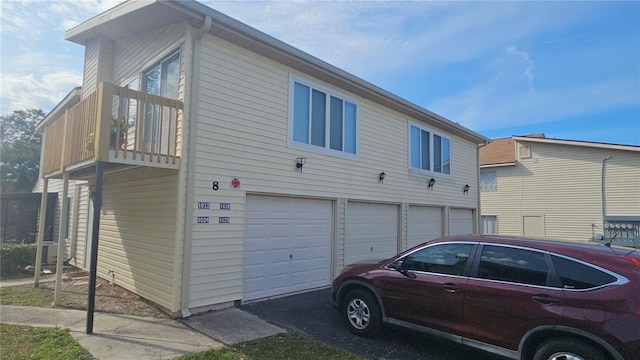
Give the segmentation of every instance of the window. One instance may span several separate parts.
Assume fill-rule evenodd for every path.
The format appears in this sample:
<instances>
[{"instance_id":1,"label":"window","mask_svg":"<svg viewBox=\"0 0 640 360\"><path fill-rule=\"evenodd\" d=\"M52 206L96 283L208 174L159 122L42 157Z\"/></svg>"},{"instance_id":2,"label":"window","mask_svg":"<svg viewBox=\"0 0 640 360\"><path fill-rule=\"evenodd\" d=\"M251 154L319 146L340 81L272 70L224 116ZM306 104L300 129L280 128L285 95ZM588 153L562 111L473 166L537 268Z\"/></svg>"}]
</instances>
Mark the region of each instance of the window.
<instances>
[{"instance_id":1,"label":"window","mask_svg":"<svg viewBox=\"0 0 640 360\"><path fill-rule=\"evenodd\" d=\"M143 91L147 93L177 100L178 96L180 63L180 55L177 51L149 70L143 73ZM158 105L154 105L148 104L146 110L146 114L144 128L145 150L150 151L153 149L165 149L168 141L170 129L168 121L164 121L159 125L160 113L162 111L163 119L169 119L168 109L166 107L162 108ZM162 138L162 144L157 140Z\"/></svg>"},{"instance_id":2,"label":"window","mask_svg":"<svg viewBox=\"0 0 640 360\"><path fill-rule=\"evenodd\" d=\"M602 286L616 281L617 279L611 275L587 265L565 258L556 256L552 256L552 260L557 274L564 289L587 289Z\"/></svg>"},{"instance_id":3,"label":"window","mask_svg":"<svg viewBox=\"0 0 640 360\"><path fill-rule=\"evenodd\" d=\"M545 286L547 283L547 278L549 270L546 261L544 253L530 250L500 246L486 245L483 248L478 271L478 278L533 285Z\"/></svg>"},{"instance_id":4,"label":"window","mask_svg":"<svg viewBox=\"0 0 640 360\"><path fill-rule=\"evenodd\" d=\"M480 190L483 191L493 191L497 189L496 172L494 171L481 171L480 174Z\"/></svg>"},{"instance_id":5,"label":"window","mask_svg":"<svg viewBox=\"0 0 640 360\"><path fill-rule=\"evenodd\" d=\"M497 216L493 215L482 215L481 218L482 234L498 234L498 229Z\"/></svg>"},{"instance_id":6,"label":"window","mask_svg":"<svg viewBox=\"0 0 640 360\"><path fill-rule=\"evenodd\" d=\"M353 101L348 100L343 96L303 82L296 80L292 82L290 97L291 101L291 112L290 137L293 143L305 145L310 145L309 149L325 151L334 154L357 154L357 104Z\"/></svg>"},{"instance_id":7,"label":"window","mask_svg":"<svg viewBox=\"0 0 640 360\"><path fill-rule=\"evenodd\" d=\"M451 148L450 139L421 126L411 124L410 127L409 141L410 163L411 168L418 169L443 174L450 175L451 171Z\"/></svg>"},{"instance_id":8,"label":"window","mask_svg":"<svg viewBox=\"0 0 640 360\"><path fill-rule=\"evenodd\" d=\"M404 269L415 271L419 271L453 275L463 275L473 244L444 244L426 247L411 254L404 258L402 265Z\"/></svg>"}]
</instances>

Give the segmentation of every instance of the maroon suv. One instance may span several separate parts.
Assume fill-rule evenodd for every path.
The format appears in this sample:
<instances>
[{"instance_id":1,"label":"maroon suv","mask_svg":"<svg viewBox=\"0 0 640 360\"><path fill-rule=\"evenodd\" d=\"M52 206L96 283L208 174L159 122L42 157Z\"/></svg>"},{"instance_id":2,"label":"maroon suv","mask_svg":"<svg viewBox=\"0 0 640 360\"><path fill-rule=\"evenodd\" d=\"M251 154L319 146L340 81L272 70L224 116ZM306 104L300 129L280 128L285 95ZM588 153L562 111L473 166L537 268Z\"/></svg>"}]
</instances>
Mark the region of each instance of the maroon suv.
<instances>
[{"instance_id":1,"label":"maroon suv","mask_svg":"<svg viewBox=\"0 0 640 360\"><path fill-rule=\"evenodd\" d=\"M425 243L384 261L347 265L331 286L333 302L353 333L364 336L373 335L385 324L410 328L515 359L554 360L577 359L592 360L613 359L640 360L640 254L632 249L591 244L490 236L445 237Z\"/></svg>"}]
</instances>

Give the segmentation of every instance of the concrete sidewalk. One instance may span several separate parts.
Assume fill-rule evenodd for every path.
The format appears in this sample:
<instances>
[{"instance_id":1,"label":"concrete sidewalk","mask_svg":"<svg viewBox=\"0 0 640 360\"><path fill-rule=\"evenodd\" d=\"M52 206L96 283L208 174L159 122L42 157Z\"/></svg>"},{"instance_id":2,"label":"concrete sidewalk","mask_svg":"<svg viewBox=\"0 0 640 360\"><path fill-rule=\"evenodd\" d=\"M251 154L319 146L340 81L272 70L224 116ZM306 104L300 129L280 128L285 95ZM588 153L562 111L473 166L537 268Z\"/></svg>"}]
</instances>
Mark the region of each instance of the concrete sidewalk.
<instances>
[{"instance_id":1,"label":"concrete sidewalk","mask_svg":"<svg viewBox=\"0 0 640 360\"><path fill-rule=\"evenodd\" d=\"M221 347L221 343L174 320L102 313L95 313L94 324L94 334L86 335L86 311L79 310L0 305L0 321L4 323L40 327L56 327L70 330L70 334L97 359L130 359L134 360L157 359L170 359L184 354L204 351L214 347ZM220 323L216 326L229 330L228 324Z\"/></svg>"}]
</instances>

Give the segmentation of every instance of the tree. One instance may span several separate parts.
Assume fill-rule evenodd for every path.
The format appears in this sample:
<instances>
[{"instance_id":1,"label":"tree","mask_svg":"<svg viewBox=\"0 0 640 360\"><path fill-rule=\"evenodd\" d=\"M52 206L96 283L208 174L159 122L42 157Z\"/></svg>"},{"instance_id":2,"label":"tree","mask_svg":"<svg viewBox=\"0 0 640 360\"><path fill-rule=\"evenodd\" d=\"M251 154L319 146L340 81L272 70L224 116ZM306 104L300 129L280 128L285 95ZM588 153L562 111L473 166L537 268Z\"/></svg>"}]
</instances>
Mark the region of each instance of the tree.
<instances>
[{"instance_id":1,"label":"tree","mask_svg":"<svg viewBox=\"0 0 640 360\"><path fill-rule=\"evenodd\" d=\"M40 160L40 150L43 136L35 131L36 125L45 118L45 113L40 109L28 109L26 110L14 110L12 114L1 116L0 129L1 148L0 153L0 178L3 192L14 191L21 191L30 192L38 179Z\"/></svg>"}]
</instances>

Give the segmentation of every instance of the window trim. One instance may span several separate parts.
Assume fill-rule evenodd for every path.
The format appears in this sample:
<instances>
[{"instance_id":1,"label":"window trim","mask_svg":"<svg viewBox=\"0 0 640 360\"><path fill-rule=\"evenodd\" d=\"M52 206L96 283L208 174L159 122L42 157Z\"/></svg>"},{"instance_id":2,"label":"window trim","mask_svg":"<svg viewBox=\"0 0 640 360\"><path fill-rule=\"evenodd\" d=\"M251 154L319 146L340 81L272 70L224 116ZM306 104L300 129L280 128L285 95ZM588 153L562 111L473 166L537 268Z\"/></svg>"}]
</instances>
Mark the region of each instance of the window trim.
<instances>
[{"instance_id":1,"label":"window trim","mask_svg":"<svg viewBox=\"0 0 640 360\"><path fill-rule=\"evenodd\" d=\"M360 102L351 97L305 78L290 74L289 78L288 101L288 118L287 141L287 146L292 149L297 149L330 156L353 160L358 160L360 156ZM294 133L293 129L294 123L294 106L295 102L294 93L296 82L308 87L312 90L320 91L326 95L325 130L325 147L294 141ZM352 103L356 105L355 114L356 119L355 130L355 154L330 148L330 114L329 109L331 96ZM343 123L343 131L344 129L344 121ZM343 141L343 149L344 147L344 139Z\"/></svg>"},{"instance_id":2,"label":"window trim","mask_svg":"<svg viewBox=\"0 0 640 360\"><path fill-rule=\"evenodd\" d=\"M447 135L444 133L433 129L413 121L408 121L407 132L407 163L409 171L411 171L416 173L444 178L452 178L453 168L452 143L451 136ZM411 160L411 127L415 127L421 130L429 133L429 138L430 142L429 147L429 153L430 161L429 159L430 170L424 170L426 169L412 167ZM450 159L449 170L449 174L432 170L434 166L434 137L436 135L449 141L449 155Z\"/></svg>"}]
</instances>

